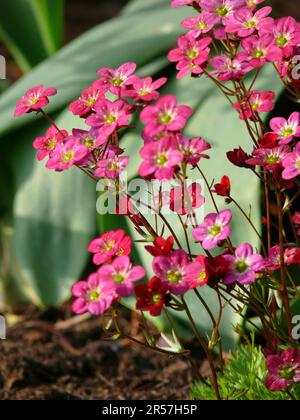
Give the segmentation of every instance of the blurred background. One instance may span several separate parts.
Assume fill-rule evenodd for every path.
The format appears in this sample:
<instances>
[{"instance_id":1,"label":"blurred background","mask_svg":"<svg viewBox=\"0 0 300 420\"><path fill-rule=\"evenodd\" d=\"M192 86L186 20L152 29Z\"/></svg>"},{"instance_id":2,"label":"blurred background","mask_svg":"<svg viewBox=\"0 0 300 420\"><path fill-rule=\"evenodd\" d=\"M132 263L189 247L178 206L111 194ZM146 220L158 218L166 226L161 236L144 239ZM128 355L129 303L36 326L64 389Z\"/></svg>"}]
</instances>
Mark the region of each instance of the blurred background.
<instances>
[{"instance_id":1,"label":"blurred background","mask_svg":"<svg viewBox=\"0 0 300 420\"><path fill-rule=\"evenodd\" d=\"M259 186L255 181L247 190L243 186L243 175L230 165L225 158L227 149L240 145L241 126L236 121L235 114L226 108L208 81L202 78L199 84L192 79L176 80L175 68L166 59L167 52L176 44L177 37L185 31L178 25L183 19L195 12L189 8L171 8L168 0L16 0L1 0L0 35L0 52L7 60L7 79L0 81L0 138L1 144L0 171L0 300L3 306L25 303L58 306L69 299L71 284L91 271L90 257L86 251L89 241L103 231L122 226L133 233L123 220L110 216L95 216L96 191L94 186L78 172L72 170L62 174L46 171L43 165L36 162L32 142L36 136L44 134L47 124L37 115L30 114L16 120L12 116L17 100L31 87L40 84L58 87L59 95L52 100L48 110L59 125L69 130L82 127L82 121L75 120L67 110L67 106L96 78L95 71L101 67L117 67L125 61L135 61L139 67L139 74L156 76L167 75L170 81L163 91L176 94L180 101L193 107L196 111L187 128L191 136L202 135L215 146L215 157L218 161L218 168L204 162L204 168L211 179L230 173L241 181L236 187L236 194L246 209L251 202L254 222L260 223L260 201ZM129 169L129 178L136 177L139 164L138 146L140 125L135 133L126 133L122 141L132 159ZM265 2L274 6L274 16L291 15L299 18L299 0L273 0ZM260 80L261 88L274 89L279 95L283 88L273 69L267 68ZM140 246L135 252L135 258L146 267L151 275L151 260ZM257 241L246 225L241 233L237 232L238 240ZM217 141L224 133L224 129L231 133L230 144ZM244 226L241 215L235 214L237 226ZM217 127L215 122L222 114L222 127ZM232 320L233 314L229 312L228 317ZM208 292L207 300L212 299ZM228 337L229 344L233 337Z\"/></svg>"}]
</instances>

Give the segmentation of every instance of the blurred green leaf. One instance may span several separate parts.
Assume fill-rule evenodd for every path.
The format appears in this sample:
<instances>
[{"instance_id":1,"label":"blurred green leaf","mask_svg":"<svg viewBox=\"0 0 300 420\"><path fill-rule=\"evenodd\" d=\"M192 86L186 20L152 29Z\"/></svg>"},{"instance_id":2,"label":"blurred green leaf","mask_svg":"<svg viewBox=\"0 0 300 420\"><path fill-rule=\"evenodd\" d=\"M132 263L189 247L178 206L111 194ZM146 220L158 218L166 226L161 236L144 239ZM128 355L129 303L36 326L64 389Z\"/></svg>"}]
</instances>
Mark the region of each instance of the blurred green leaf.
<instances>
[{"instance_id":1,"label":"blurred green leaf","mask_svg":"<svg viewBox=\"0 0 300 420\"><path fill-rule=\"evenodd\" d=\"M0 37L12 54L20 67L25 72L27 72L33 67L54 53L62 45L63 25L63 0L2 0L1 5L0 28Z\"/></svg>"}]
</instances>

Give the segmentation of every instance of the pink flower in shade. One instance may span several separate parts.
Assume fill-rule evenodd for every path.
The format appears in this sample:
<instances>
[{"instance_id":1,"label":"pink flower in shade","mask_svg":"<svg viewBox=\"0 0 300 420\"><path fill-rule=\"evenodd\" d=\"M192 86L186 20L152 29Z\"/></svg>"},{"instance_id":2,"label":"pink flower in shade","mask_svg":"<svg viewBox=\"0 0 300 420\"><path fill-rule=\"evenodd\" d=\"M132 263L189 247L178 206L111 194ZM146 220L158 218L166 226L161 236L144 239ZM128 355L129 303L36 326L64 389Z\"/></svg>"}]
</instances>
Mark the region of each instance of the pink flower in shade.
<instances>
[{"instance_id":1,"label":"pink flower in shade","mask_svg":"<svg viewBox=\"0 0 300 420\"><path fill-rule=\"evenodd\" d=\"M300 112L294 112L287 120L283 118L273 118L270 122L270 126L273 132L277 134L281 144L289 144L296 137L300 137Z\"/></svg>"},{"instance_id":2,"label":"pink flower in shade","mask_svg":"<svg viewBox=\"0 0 300 420\"><path fill-rule=\"evenodd\" d=\"M185 127L187 119L192 115L192 110L190 107L182 105L178 105L176 97L172 95L167 95L162 97L158 100L156 104L147 106L141 113L140 116L141 120L147 124L145 128L145 134L150 136L154 136L162 132L169 131L173 132L180 131Z\"/></svg>"},{"instance_id":3,"label":"pink flower in shade","mask_svg":"<svg viewBox=\"0 0 300 420\"><path fill-rule=\"evenodd\" d=\"M95 274L90 275L87 281L80 281L74 284L72 291L73 296L76 298L72 306L74 313L78 314L82 314L88 312L95 316L99 316L106 312L111 306L114 301L117 297L115 289L111 283L105 282L103 281L98 273L93 273Z\"/></svg>"},{"instance_id":4,"label":"pink flower in shade","mask_svg":"<svg viewBox=\"0 0 300 420\"><path fill-rule=\"evenodd\" d=\"M218 21L218 18L214 16L207 12L203 12L197 17L186 18L181 24L181 26L190 30L189 34L195 38L198 38L200 35L208 33L214 26Z\"/></svg>"},{"instance_id":5,"label":"pink flower in shade","mask_svg":"<svg viewBox=\"0 0 300 420\"><path fill-rule=\"evenodd\" d=\"M283 160L290 154L291 150L289 146L279 146L272 148L260 148L255 150L252 154L252 158L247 160L247 164L257 166L261 166L268 170L275 170L277 166L282 166Z\"/></svg>"},{"instance_id":6,"label":"pink flower in shade","mask_svg":"<svg viewBox=\"0 0 300 420\"><path fill-rule=\"evenodd\" d=\"M236 250L234 255L224 255L225 260L229 263L229 267L228 272L224 279L224 283L227 285L235 283L239 283L243 285L251 284L255 281L256 277L256 273L262 271L267 268L267 263L263 257L259 254L254 254L253 247L247 243L242 243Z\"/></svg>"},{"instance_id":7,"label":"pink flower in shade","mask_svg":"<svg viewBox=\"0 0 300 420\"><path fill-rule=\"evenodd\" d=\"M296 212L292 217L293 223L294 224L296 229L297 229L297 233L299 237L300 235L300 212Z\"/></svg>"},{"instance_id":8,"label":"pink flower in shade","mask_svg":"<svg viewBox=\"0 0 300 420\"><path fill-rule=\"evenodd\" d=\"M241 45L244 50L239 55L250 62L248 63L254 68L259 68L267 62L279 62L282 58L282 54L281 49L274 45L274 39L270 34L266 34L260 37L256 36L252 36L243 40Z\"/></svg>"},{"instance_id":9,"label":"pink flower in shade","mask_svg":"<svg viewBox=\"0 0 300 420\"><path fill-rule=\"evenodd\" d=\"M300 175L300 142L298 142L294 151L294 152L288 154L285 158L282 163L284 168L282 175L283 179L288 180L293 179Z\"/></svg>"},{"instance_id":10,"label":"pink flower in shade","mask_svg":"<svg viewBox=\"0 0 300 420\"><path fill-rule=\"evenodd\" d=\"M131 251L131 248L125 247L124 244L125 244L124 239L127 243L127 239L131 237L125 236L125 230L119 229L121 230L112 231L104 233L101 237L96 239L91 242L87 250L94 255L93 261L95 265L100 265L109 262L120 252L120 248L126 249L125 255L129 255Z\"/></svg>"},{"instance_id":11,"label":"pink flower in shade","mask_svg":"<svg viewBox=\"0 0 300 420\"><path fill-rule=\"evenodd\" d=\"M252 70L252 68L241 53L234 58L227 57L226 55L218 56L213 57L210 61L210 63L216 70L211 73L213 74L218 74L218 79L222 81L237 80L241 79L244 75Z\"/></svg>"},{"instance_id":12,"label":"pink flower in shade","mask_svg":"<svg viewBox=\"0 0 300 420\"><path fill-rule=\"evenodd\" d=\"M262 27L259 34L272 33L275 45L281 49L284 57L288 57L293 54L293 50L300 42L300 27L298 22L294 18L290 17L276 19L272 28L266 27L267 28Z\"/></svg>"},{"instance_id":13,"label":"pink flower in shade","mask_svg":"<svg viewBox=\"0 0 300 420\"><path fill-rule=\"evenodd\" d=\"M69 110L75 115L77 115L81 117L86 117L94 108L95 104L99 99L103 99L104 97L104 91L100 90L93 86L92 86L87 89L83 90L81 97L69 105Z\"/></svg>"},{"instance_id":14,"label":"pink flower in shade","mask_svg":"<svg viewBox=\"0 0 300 420\"><path fill-rule=\"evenodd\" d=\"M170 207L172 211L180 215L184 215L191 214L194 210L199 208L203 206L205 202L205 198L202 194L202 188L200 184L194 182L187 187L186 185L181 185L172 189L170 196L171 197L170 202Z\"/></svg>"},{"instance_id":15,"label":"pink flower in shade","mask_svg":"<svg viewBox=\"0 0 300 420\"><path fill-rule=\"evenodd\" d=\"M99 69L97 72L101 77L101 79L94 82L94 86L100 89L108 90L112 93L120 97L126 94L127 89L134 81L136 76L133 75L137 67L135 63L131 62L128 62L121 65L118 69L108 68Z\"/></svg>"},{"instance_id":16,"label":"pink flower in shade","mask_svg":"<svg viewBox=\"0 0 300 420\"><path fill-rule=\"evenodd\" d=\"M80 144L75 138L69 137L65 143L58 143L55 148L50 155L50 159L47 161L46 166L49 169L53 169L57 171L63 171L68 169L74 165L82 160L89 152L88 148Z\"/></svg>"},{"instance_id":17,"label":"pink flower in shade","mask_svg":"<svg viewBox=\"0 0 300 420\"><path fill-rule=\"evenodd\" d=\"M179 136L178 143L179 149L183 155L184 162L193 166L194 168L202 158L209 159L209 156L203 153L204 152L211 149L211 145L202 138L201 137L189 139L182 136Z\"/></svg>"},{"instance_id":18,"label":"pink flower in shade","mask_svg":"<svg viewBox=\"0 0 300 420\"><path fill-rule=\"evenodd\" d=\"M178 62L176 68L179 72L176 78L181 78L186 76L192 73L194 75L198 75L203 73L203 69L206 67L208 58L210 53L210 49L209 46L213 39L209 37L203 38L199 41L195 39L196 38L189 33L179 37L178 40L178 48L171 50L168 55L168 60L171 62Z\"/></svg>"},{"instance_id":19,"label":"pink flower in shade","mask_svg":"<svg viewBox=\"0 0 300 420\"><path fill-rule=\"evenodd\" d=\"M204 11L208 12L214 16L220 21L224 24L226 24L227 20L234 12L240 8L245 6L245 0L200 0L200 5L203 10Z\"/></svg>"},{"instance_id":20,"label":"pink flower in shade","mask_svg":"<svg viewBox=\"0 0 300 420\"><path fill-rule=\"evenodd\" d=\"M171 6L173 7L190 6L194 4L192 3L199 3L200 0L174 0L171 2Z\"/></svg>"},{"instance_id":21,"label":"pink flower in shade","mask_svg":"<svg viewBox=\"0 0 300 420\"><path fill-rule=\"evenodd\" d=\"M275 107L274 101L276 94L272 91L268 91L262 92L257 90L253 90L247 100L242 106L238 103L234 104L233 108L241 111L240 116L240 120L244 120L245 118L250 119L255 117L255 113L264 112L268 112L272 111Z\"/></svg>"},{"instance_id":22,"label":"pink flower in shade","mask_svg":"<svg viewBox=\"0 0 300 420\"><path fill-rule=\"evenodd\" d=\"M139 168L139 172L140 176L145 177L153 176L155 178L159 180L169 180L173 177L178 164L180 164L183 159L182 153L177 149L177 145L175 140L171 138L167 138L158 142L153 142L146 145L141 149L140 154L143 159L143 162Z\"/></svg>"},{"instance_id":23,"label":"pink flower in shade","mask_svg":"<svg viewBox=\"0 0 300 420\"><path fill-rule=\"evenodd\" d=\"M210 250L218 246L220 242L225 240L230 237L231 233L231 229L229 225L232 219L232 212L229 210L224 210L219 213L213 214L208 214L205 218L203 224L194 229L193 234L194 239L198 242L202 242L202 247L206 250Z\"/></svg>"},{"instance_id":24,"label":"pink flower in shade","mask_svg":"<svg viewBox=\"0 0 300 420\"><path fill-rule=\"evenodd\" d=\"M271 29L273 25L274 20L268 17L272 11L271 7L267 6L260 9L256 12L254 12L250 9L245 7L238 10L232 15L228 19L226 23L225 31L229 33L235 33L242 38L247 37L251 35L256 31L263 27L265 28L267 27Z\"/></svg>"},{"instance_id":25,"label":"pink flower in shade","mask_svg":"<svg viewBox=\"0 0 300 420\"><path fill-rule=\"evenodd\" d=\"M45 90L43 85L39 85L39 86L29 89L22 98L18 101L14 116L17 117L30 112L34 111L38 111L49 104L48 96L54 96L57 94L57 90L54 88L46 88Z\"/></svg>"},{"instance_id":26,"label":"pink flower in shade","mask_svg":"<svg viewBox=\"0 0 300 420\"><path fill-rule=\"evenodd\" d=\"M266 386L270 391L275 392L286 390L294 384L300 382L300 350L294 348L290 348L285 350L280 354L276 355L269 355L267 358L267 366L269 373L269 375L265 382Z\"/></svg>"},{"instance_id":27,"label":"pink flower in shade","mask_svg":"<svg viewBox=\"0 0 300 420\"><path fill-rule=\"evenodd\" d=\"M131 113L130 107L126 101L122 100L117 100L113 102L107 99L103 99L98 101L95 105L95 110L96 114L93 114L86 119L86 124L92 127L99 128L103 136L109 136L115 131L120 128L128 125Z\"/></svg>"},{"instance_id":28,"label":"pink flower in shade","mask_svg":"<svg viewBox=\"0 0 300 420\"><path fill-rule=\"evenodd\" d=\"M37 150L39 150L37 157L38 160L42 160L50 154L56 147L58 143L62 143L64 140L68 135L67 131L64 130L60 132L55 128L54 127L50 127L47 131L45 135L36 138L33 144L33 147Z\"/></svg>"},{"instance_id":29,"label":"pink flower in shade","mask_svg":"<svg viewBox=\"0 0 300 420\"><path fill-rule=\"evenodd\" d=\"M170 256L159 256L153 259L153 270L155 274L162 282L168 286L171 293L182 295L191 289L191 285L199 278L202 268L200 264L196 262L192 263L189 260L186 252L182 250L178 250L173 252Z\"/></svg>"},{"instance_id":30,"label":"pink flower in shade","mask_svg":"<svg viewBox=\"0 0 300 420\"><path fill-rule=\"evenodd\" d=\"M160 95L158 91L167 81L167 78L161 78L153 82L153 79L149 77L142 79L137 77L133 84L133 90L128 92L127 97L133 97L136 102L140 100L145 102L149 102L154 101L158 99Z\"/></svg>"},{"instance_id":31,"label":"pink flower in shade","mask_svg":"<svg viewBox=\"0 0 300 420\"><path fill-rule=\"evenodd\" d=\"M119 177L120 173L128 166L129 160L129 156L118 156L112 149L106 155L104 159L97 161L97 168L94 172L94 176L101 178L115 179Z\"/></svg>"},{"instance_id":32,"label":"pink flower in shade","mask_svg":"<svg viewBox=\"0 0 300 420\"><path fill-rule=\"evenodd\" d=\"M91 151L98 148L103 145L107 142L107 138L102 136L102 134L100 130L93 128L88 131L79 129L73 129L72 134L73 137L78 140L81 144L85 146Z\"/></svg>"},{"instance_id":33,"label":"pink flower in shade","mask_svg":"<svg viewBox=\"0 0 300 420\"><path fill-rule=\"evenodd\" d=\"M113 264L105 265L99 268L98 273L101 279L105 282L109 282L114 285L117 295L121 297L127 297L134 293L134 283L144 278L146 274L146 270L141 266L133 266L128 256L122 256L117 258L111 263Z\"/></svg>"},{"instance_id":34,"label":"pink flower in shade","mask_svg":"<svg viewBox=\"0 0 300 420\"><path fill-rule=\"evenodd\" d=\"M285 263L288 265L300 265L300 249L299 247L297 248L290 248L286 249L284 255L285 259Z\"/></svg>"},{"instance_id":35,"label":"pink flower in shade","mask_svg":"<svg viewBox=\"0 0 300 420\"><path fill-rule=\"evenodd\" d=\"M269 255L268 259L270 264L270 268L273 270L277 270L280 269L281 265L281 254L280 247L281 246L277 245L270 249ZM284 263L289 266L290 265L299 264L300 262L300 248L287 248L284 252Z\"/></svg>"}]
</instances>

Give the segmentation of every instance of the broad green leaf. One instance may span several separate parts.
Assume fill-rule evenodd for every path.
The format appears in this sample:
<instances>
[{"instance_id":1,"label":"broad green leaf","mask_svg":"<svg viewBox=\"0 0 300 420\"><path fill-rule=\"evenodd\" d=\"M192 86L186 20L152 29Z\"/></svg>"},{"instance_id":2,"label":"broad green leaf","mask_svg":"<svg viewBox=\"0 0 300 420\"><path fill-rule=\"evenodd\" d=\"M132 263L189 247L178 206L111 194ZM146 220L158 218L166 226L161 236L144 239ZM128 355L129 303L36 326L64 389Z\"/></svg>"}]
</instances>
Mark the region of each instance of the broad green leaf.
<instances>
[{"instance_id":1,"label":"broad green leaf","mask_svg":"<svg viewBox=\"0 0 300 420\"><path fill-rule=\"evenodd\" d=\"M166 6L170 6L171 1L169 0L146 0L148 1L142 0L131 0L128 5L123 8L122 13L122 14L133 15L131 14L142 13L147 13L155 8L161 7L162 5Z\"/></svg>"},{"instance_id":2,"label":"broad green leaf","mask_svg":"<svg viewBox=\"0 0 300 420\"><path fill-rule=\"evenodd\" d=\"M178 24L180 20L187 16L187 11L183 8L179 10L173 10L168 7L162 7L144 15L124 16L116 18L93 29L72 42L53 57L45 61L3 94L0 99L0 111L1 119L0 136L15 128L26 125L37 117L27 115L18 119L13 119L13 114L17 100L21 97L28 88L42 83L46 86L54 86L58 88L60 94L51 100L51 104L48 108L50 112L56 111L64 107L75 98L79 96L81 90L88 86L91 82L97 78L96 69L103 67L115 67L126 61L135 61L140 66L148 64L159 57L165 56L171 45L176 42L176 38L182 31Z\"/></svg>"},{"instance_id":3,"label":"broad green leaf","mask_svg":"<svg viewBox=\"0 0 300 420\"><path fill-rule=\"evenodd\" d=\"M51 55L61 46L62 36L63 14L63 0L1 0L1 6L0 29L0 37L7 46L13 55L16 61L24 72L28 72L33 67Z\"/></svg>"}]
</instances>

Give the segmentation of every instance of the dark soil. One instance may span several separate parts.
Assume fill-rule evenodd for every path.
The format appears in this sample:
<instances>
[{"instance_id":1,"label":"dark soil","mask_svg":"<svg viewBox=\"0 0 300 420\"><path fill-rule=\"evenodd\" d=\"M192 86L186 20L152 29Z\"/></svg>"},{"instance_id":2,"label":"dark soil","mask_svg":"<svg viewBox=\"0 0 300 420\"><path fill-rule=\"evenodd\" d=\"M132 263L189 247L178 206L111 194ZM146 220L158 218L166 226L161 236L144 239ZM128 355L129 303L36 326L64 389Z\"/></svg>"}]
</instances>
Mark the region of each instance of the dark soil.
<instances>
[{"instance_id":1,"label":"dark soil","mask_svg":"<svg viewBox=\"0 0 300 420\"><path fill-rule=\"evenodd\" d=\"M49 311L42 313L35 311L29 311L25 319L10 328L7 335L8 339L0 342L0 400L108 400L112 399L123 400L141 400L146 399L155 400L188 399L189 391L193 379L189 365L185 359L173 358L146 350L125 341L105 341L97 319L88 319L75 326L68 320L60 321L64 316L64 312L54 311Z\"/></svg>"}]
</instances>

